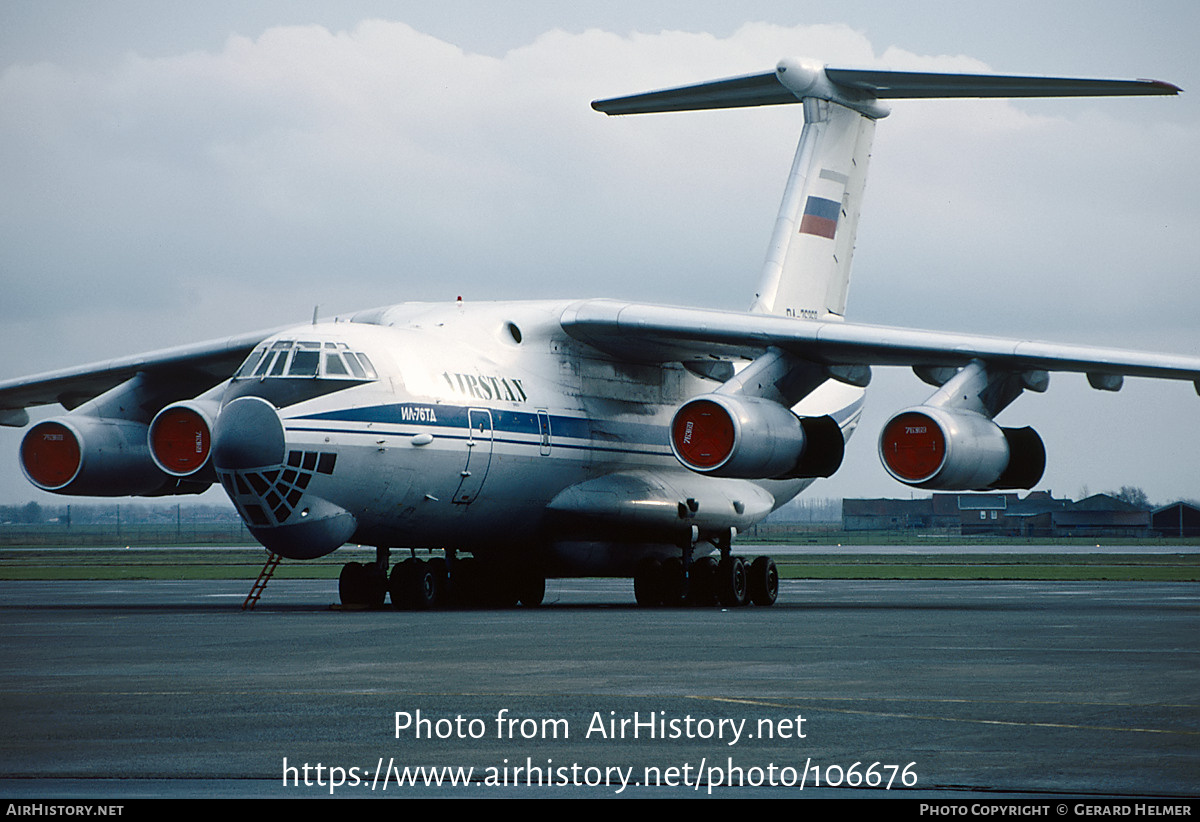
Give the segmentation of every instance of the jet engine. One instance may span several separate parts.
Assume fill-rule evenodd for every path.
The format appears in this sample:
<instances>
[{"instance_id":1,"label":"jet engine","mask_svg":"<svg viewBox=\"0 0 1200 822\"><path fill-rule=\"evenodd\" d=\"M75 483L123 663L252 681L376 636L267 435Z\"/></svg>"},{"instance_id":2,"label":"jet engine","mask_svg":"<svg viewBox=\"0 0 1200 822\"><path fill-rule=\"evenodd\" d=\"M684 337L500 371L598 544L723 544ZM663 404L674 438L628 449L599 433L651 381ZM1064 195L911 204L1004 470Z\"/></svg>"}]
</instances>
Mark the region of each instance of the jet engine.
<instances>
[{"instance_id":1,"label":"jet engine","mask_svg":"<svg viewBox=\"0 0 1200 822\"><path fill-rule=\"evenodd\" d=\"M757 397L708 394L688 401L676 412L671 425L671 444L675 457L686 467L701 474L749 479L776 479L831 476L840 466L844 451L844 439L838 424L829 416L801 418L779 403Z\"/></svg>"},{"instance_id":2,"label":"jet engine","mask_svg":"<svg viewBox=\"0 0 1200 822\"><path fill-rule=\"evenodd\" d=\"M25 435L20 446L20 459L23 470L30 482L43 490L72 495L118 496L169 493L176 483L156 466L147 446L147 425L136 421L85 416L56 417L37 423Z\"/></svg>"},{"instance_id":3,"label":"jet engine","mask_svg":"<svg viewBox=\"0 0 1200 822\"><path fill-rule=\"evenodd\" d=\"M193 477L203 471L210 480L215 480L215 475L210 462L212 422L216 415L217 404L197 401L190 401L171 404L158 412L149 426L148 441L150 454L155 464L166 473L178 478Z\"/></svg>"},{"instance_id":4,"label":"jet engine","mask_svg":"<svg viewBox=\"0 0 1200 822\"><path fill-rule=\"evenodd\" d=\"M1030 489L1040 480L1045 468L1045 450L1040 436L1031 428L1014 429L1002 428L982 414L964 410L951 410L930 406L919 406L896 413L885 425L879 439L879 454L884 467L894 479L914 487L944 490Z\"/></svg>"}]
</instances>

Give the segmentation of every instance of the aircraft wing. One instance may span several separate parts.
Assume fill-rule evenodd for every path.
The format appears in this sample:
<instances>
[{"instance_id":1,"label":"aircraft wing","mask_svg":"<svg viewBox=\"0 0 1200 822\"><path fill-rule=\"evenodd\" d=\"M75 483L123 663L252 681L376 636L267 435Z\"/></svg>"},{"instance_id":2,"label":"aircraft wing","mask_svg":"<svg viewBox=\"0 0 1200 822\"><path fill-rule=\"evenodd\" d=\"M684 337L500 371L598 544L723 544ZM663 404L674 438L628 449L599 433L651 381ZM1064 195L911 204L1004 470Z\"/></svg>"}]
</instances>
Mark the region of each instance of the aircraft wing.
<instances>
[{"instance_id":1,"label":"aircraft wing","mask_svg":"<svg viewBox=\"0 0 1200 822\"><path fill-rule=\"evenodd\" d=\"M28 422L26 408L57 403L70 410L130 379L139 373L162 374L171 384L179 399L194 396L229 378L253 348L274 331L263 331L182 346L4 381L0 381L0 425L23 426Z\"/></svg>"},{"instance_id":2,"label":"aircraft wing","mask_svg":"<svg viewBox=\"0 0 1200 822\"><path fill-rule=\"evenodd\" d=\"M718 357L754 358L772 346L822 366L889 365L935 368L963 366L975 358L1007 372L1058 371L1086 373L1095 387L1117 387L1105 378L1132 376L1193 381L1200 394L1200 358L971 335L725 311L679 308L592 299L571 305L561 318L562 327L573 337L613 355L649 361L684 361Z\"/></svg>"}]
</instances>

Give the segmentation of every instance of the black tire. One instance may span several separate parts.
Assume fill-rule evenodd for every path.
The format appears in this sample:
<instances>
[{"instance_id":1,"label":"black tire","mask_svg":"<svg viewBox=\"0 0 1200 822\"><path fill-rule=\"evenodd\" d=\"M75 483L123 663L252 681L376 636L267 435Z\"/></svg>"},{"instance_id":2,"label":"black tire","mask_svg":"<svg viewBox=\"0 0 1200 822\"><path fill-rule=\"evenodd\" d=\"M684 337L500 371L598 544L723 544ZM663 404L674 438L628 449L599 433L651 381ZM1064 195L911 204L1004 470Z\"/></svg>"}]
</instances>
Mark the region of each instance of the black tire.
<instances>
[{"instance_id":1,"label":"black tire","mask_svg":"<svg viewBox=\"0 0 1200 822\"><path fill-rule=\"evenodd\" d=\"M688 580L685 574L682 559L677 557L671 557L663 561L659 571L660 575L660 590L663 605L667 607L682 607L686 602L688 590Z\"/></svg>"},{"instance_id":2,"label":"black tire","mask_svg":"<svg viewBox=\"0 0 1200 822\"><path fill-rule=\"evenodd\" d=\"M747 580L747 571L744 561L739 557L731 557L719 561L717 571L717 595L721 604L726 607L737 607L745 605L748 601Z\"/></svg>"},{"instance_id":3,"label":"black tire","mask_svg":"<svg viewBox=\"0 0 1200 822\"><path fill-rule=\"evenodd\" d=\"M539 607L542 603L545 595L546 581L544 576L536 570L527 569L521 574L518 586L518 601L521 606L528 608Z\"/></svg>"},{"instance_id":4,"label":"black tire","mask_svg":"<svg viewBox=\"0 0 1200 822\"><path fill-rule=\"evenodd\" d=\"M749 577L748 592L750 600L757 606L770 606L774 604L778 595L778 587L779 579L776 565L770 557L764 556L758 556L752 563L749 570Z\"/></svg>"},{"instance_id":5,"label":"black tire","mask_svg":"<svg viewBox=\"0 0 1200 822\"><path fill-rule=\"evenodd\" d=\"M425 562L418 560L408 560L415 563L409 582L411 607L417 610L429 610L438 608L442 605L445 593L446 581L444 570L440 565L436 565L432 562Z\"/></svg>"},{"instance_id":6,"label":"black tire","mask_svg":"<svg viewBox=\"0 0 1200 822\"><path fill-rule=\"evenodd\" d=\"M483 602L487 607L503 609L515 608L519 602L520 594L519 588L520 582L518 575L512 568L492 566L488 568L487 572L481 575Z\"/></svg>"},{"instance_id":7,"label":"black tire","mask_svg":"<svg viewBox=\"0 0 1200 822\"><path fill-rule=\"evenodd\" d=\"M386 571L373 564L363 566L363 585L365 604L370 608L379 608L383 606L387 598L388 592L388 577Z\"/></svg>"},{"instance_id":8,"label":"black tire","mask_svg":"<svg viewBox=\"0 0 1200 822\"><path fill-rule=\"evenodd\" d=\"M366 569L361 563L351 562L344 565L339 576L339 597L343 607L366 607L367 603L366 588Z\"/></svg>"},{"instance_id":9,"label":"black tire","mask_svg":"<svg viewBox=\"0 0 1200 822\"><path fill-rule=\"evenodd\" d=\"M408 610L413 607L412 594L414 585L413 578L415 567L413 558L396 564L390 574L388 587L393 607L402 610Z\"/></svg>"},{"instance_id":10,"label":"black tire","mask_svg":"<svg viewBox=\"0 0 1200 822\"><path fill-rule=\"evenodd\" d=\"M661 562L654 558L645 558L637 564L633 578L635 599L640 607L654 607L662 604L661 574Z\"/></svg>"},{"instance_id":11,"label":"black tire","mask_svg":"<svg viewBox=\"0 0 1200 822\"><path fill-rule=\"evenodd\" d=\"M697 607L710 607L717 604L716 586L717 560L710 556L706 556L698 559L692 563L689 581L688 598L688 604Z\"/></svg>"},{"instance_id":12,"label":"black tire","mask_svg":"<svg viewBox=\"0 0 1200 822\"><path fill-rule=\"evenodd\" d=\"M477 569L477 561L473 558L459 559L455 561L449 575L448 586L448 602L455 607L465 608L476 607L482 603L480 594L481 584L480 574Z\"/></svg>"},{"instance_id":13,"label":"black tire","mask_svg":"<svg viewBox=\"0 0 1200 822\"><path fill-rule=\"evenodd\" d=\"M450 603L449 580L448 563L443 557L436 557L427 561L428 566L437 577L440 583L440 590L438 600L434 607L441 608L446 608Z\"/></svg>"}]
</instances>

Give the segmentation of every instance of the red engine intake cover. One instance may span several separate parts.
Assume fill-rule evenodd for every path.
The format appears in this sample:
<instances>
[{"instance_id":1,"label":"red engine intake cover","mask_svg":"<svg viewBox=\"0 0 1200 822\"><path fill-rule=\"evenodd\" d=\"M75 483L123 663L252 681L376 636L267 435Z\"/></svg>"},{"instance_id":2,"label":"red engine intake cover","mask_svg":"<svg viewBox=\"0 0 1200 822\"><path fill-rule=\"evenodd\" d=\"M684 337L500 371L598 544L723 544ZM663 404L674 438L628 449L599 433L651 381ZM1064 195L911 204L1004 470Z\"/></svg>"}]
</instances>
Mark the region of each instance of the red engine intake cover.
<instances>
[{"instance_id":1,"label":"red engine intake cover","mask_svg":"<svg viewBox=\"0 0 1200 822\"><path fill-rule=\"evenodd\" d=\"M679 457L689 465L698 469L709 469L719 465L729 457L735 444L735 430L733 421L727 411L719 405L709 400L697 400L686 405L677 413L672 429L673 444Z\"/></svg>"},{"instance_id":2,"label":"red engine intake cover","mask_svg":"<svg viewBox=\"0 0 1200 822\"><path fill-rule=\"evenodd\" d=\"M34 426L23 438L21 446L21 461L26 473L35 484L46 490L58 489L68 484L77 474L81 466L81 450L79 442L74 433L62 423L47 421Z\"/></svg>"},{"instance_id":3,"label":"red engine intake cover","mask_svg":"<svg viewBox=\"0 0 1200 822\"><path fill-rule=\"evenodd\" d=\"M190 408L177 407L168 409L158 415L153 424L149 439L151 449L161 468L178 476L185 476L194 472L204 465L209 455L211 440L209 428L203 416Z\"/></svg>"},{"instance_id":4,"label":"red engine intake cover","mask_svg":"<svg viewBox=\"0 0 1200 822\"><path fill-rule=\"evenodd\" d=\"M917 412L908 412L895 417L885 428L881 438L880 452L890 470L902 479L914 482L926 480L941 468L946 452L946 442L944 434L937 422L924 414Z\"/></svg>"}]
</instances>

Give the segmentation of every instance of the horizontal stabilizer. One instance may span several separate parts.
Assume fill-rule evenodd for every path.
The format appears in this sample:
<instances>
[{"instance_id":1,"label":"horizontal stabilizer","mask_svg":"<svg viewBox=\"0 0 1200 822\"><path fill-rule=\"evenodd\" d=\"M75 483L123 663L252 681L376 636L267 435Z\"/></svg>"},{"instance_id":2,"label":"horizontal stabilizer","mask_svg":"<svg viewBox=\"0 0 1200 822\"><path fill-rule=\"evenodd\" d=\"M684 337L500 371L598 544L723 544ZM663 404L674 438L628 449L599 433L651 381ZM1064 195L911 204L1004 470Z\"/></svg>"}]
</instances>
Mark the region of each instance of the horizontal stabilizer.
<instances>
[{"instance_id":1,"label":"horizontal stabilizer","mask_svg":"<svg viewBox=\"0 0 1200 822\"><path fill-rule=\"evenodd\" d=\"M919 98L1046 97L1153 95L1174 95L1181 91L1176 85L1156 80L1125 80L972 74L951 74L863 69L832 68L798 60L783 60L774 71L627 96L594 101L591 106L598 111L612 115L742 107L796 103L810 96L847 104L883 99Z\"/></svg>"},{"instance_id":2,"label":"horizontal stabilizer","mask_svg":"<svg viewBox=\"0 0 1200 822\"><path fill-rule=\"evenodd\" d=\"M604 100L593 101L592 106L595 110L612 115L775 105L799 102L798 98L778 81L775 72L766 72L676 88Z\"/></svg>"},{"instance_id":3,"label":"horizontal stabilizer","mask_svg":"<svg viewBox=\"0 0 1200 822\"><path fill-rule=\"evenodd\" d=\"M1181 90L1172 84L1155 80L1126 80L968 74L944 74L826 68L826 74L836 85L865 91L879 99L981 97L1064 97L1087 96L1175 95Z\"/></svg>"}]
</instances>

